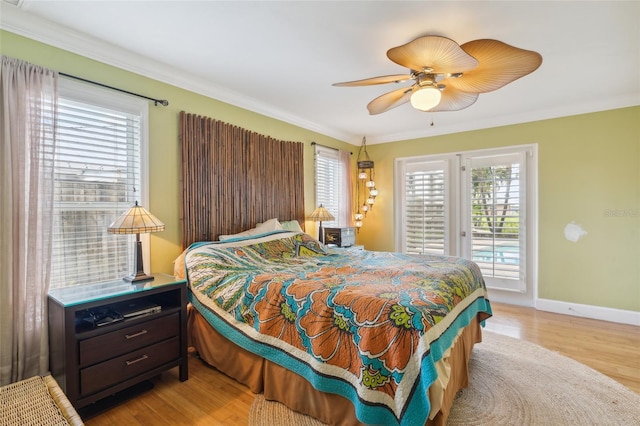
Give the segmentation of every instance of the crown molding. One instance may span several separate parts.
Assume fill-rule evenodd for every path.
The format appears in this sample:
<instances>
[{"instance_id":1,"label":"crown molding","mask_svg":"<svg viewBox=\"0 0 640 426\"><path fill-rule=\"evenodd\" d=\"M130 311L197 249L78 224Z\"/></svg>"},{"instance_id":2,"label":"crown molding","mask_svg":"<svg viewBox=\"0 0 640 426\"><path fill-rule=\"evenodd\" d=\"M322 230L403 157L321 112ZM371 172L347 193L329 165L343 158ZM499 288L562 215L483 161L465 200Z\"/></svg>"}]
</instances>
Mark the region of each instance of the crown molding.
<instances>
[{"instance_id":1,"label":"crown molding","mask_svg":"<svg viewBox=\"0 0 640 426\"><path fill-rule=\"evenodd\" d=\"M637 106L639 97L637 94L628 94L620 97L603 99L596 102L562 106L552 109L547 109L529 112L525 114L518 114L488 118L480 121L469 121L452 125L439 125L436 117L434 126L417 132L409 132L381 135L375 138L367 139L369 145L424 138L468 131L480 130L485 129L565 117L623 108Z\"/></svg>"}]
</instances>

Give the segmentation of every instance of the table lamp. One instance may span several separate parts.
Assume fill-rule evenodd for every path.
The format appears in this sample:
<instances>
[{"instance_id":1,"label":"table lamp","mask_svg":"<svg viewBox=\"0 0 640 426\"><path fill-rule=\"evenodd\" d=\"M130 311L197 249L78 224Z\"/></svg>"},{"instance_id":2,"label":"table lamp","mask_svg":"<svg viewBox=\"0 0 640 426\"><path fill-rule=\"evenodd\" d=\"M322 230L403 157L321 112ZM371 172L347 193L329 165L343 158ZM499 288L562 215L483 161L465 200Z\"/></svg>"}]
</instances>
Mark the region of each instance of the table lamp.
<instances>
[{"instance_id":1,"label":"table lamp","mask_svg":"<svg viewBox=\"0 0 640 426\"><path fill-rule=\"evenodd\" d=\"M136 271L134 275L122 278L126 281L134 283L137 282L154 280L153 276L145 274L144 270L142 250L142 246L140 238L140 233L144 233L159 232L165 230L165 225L154 216L136 202L134 206L124 213L108 227L108 232L114 234L136 234L136 246L135 267Z\"/></svg>"},{"instance_id":2,"label":"table lamp","mask_svg":"<svg viewBox=\"0 0 640 426\"><path fill-rule=\"evenodd\" d=\"M330 221L335 219L333 215L325 208L321 205L315 209L309 218L315 221L319 221L319 235L318 240L324 244L324 238L322 225L322 221Z\"/></svg>"}]
</instances>

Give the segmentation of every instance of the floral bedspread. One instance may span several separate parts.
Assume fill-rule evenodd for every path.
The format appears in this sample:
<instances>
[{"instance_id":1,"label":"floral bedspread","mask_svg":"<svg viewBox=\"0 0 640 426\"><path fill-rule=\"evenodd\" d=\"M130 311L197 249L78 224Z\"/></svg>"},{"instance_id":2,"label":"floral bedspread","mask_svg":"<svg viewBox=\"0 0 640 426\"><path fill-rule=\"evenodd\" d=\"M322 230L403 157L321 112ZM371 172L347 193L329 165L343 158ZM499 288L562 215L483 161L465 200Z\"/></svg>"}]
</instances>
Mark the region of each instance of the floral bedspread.
<instances>
[{"instance_id":1,"label":"floral bedspread","mask_svg":"<svg viewBox=\"0 0 640 426\"><path fill-rule=\"evenodd\" d=\"M246 349L297 372L319 390L339 394L354 402L358 419L365 423L400 424L424 424L429 414L428 388L436 378L435 364L464 327L478 314L483 320L492 314L481 272L475 263L458 257L419 256L396 253L328 249L305 233L277 232L246 240L195 244L188 251L185 258L192 303L219 332Z\"/></svg>"}]
</instances>

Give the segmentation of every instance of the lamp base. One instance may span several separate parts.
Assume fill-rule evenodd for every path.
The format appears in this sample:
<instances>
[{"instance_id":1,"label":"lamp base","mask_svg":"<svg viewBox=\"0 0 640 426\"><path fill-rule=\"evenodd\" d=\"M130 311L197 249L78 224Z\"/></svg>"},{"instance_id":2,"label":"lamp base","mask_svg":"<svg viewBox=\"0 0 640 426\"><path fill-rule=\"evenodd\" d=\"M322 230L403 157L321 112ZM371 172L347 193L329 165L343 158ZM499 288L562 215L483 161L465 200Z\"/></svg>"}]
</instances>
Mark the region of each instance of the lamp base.
<instances>
[{"instance_id":1,"label":"lamp base","mask_svg":"<svg viewBox=\"0 0 640 426\"><path fill-rule=\"evenodd\" d=\"M135 260L136 272L135 274L124 278L122 280L133 283L155 280L153 276L145 274L143 265L142 244L140 240L140 235L139 232L136 236L135 254L136 254Z\"/></svg>"},{"instance_id":2,"label":"lamp base","mask_svg":"<svg viewBox=\"0 0 640 426\"><path fill-rule=\"evenodd\" d=\"M155 280L153 276L142 273L143 274L138 274L130 276L124 277L123 280L129 282L134 283L146 281L150 281Z\"/></svg>"}]
</instances>

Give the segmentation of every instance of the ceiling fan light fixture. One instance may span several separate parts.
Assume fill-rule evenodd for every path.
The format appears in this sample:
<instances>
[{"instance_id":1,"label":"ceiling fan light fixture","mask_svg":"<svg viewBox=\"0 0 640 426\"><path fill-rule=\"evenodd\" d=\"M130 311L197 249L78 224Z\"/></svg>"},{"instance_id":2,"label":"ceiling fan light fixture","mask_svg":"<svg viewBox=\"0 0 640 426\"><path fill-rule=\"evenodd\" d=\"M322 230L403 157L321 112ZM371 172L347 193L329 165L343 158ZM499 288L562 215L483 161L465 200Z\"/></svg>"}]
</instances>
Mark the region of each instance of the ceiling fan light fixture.
<instances>
[{"instance_id":1,"label":"ceiling fan light fixture","mask_svg":"<svg viewBox=\"0 0 640 426\"><path fill-rule=\"evenodd\" d=\"M441 91L437 88L432 86L427 86L429 87L424 87L417 90L411 95L410 100L412 106L417 109L423 111L428 111L433 108L437 106L440 102L442 95Z\"/></svg>"},{"instance_id":2,"label":"ceiling fan light fixture","mask_svg":"<svg viewBox=\"0 0 640 426\"><path fill-rule=\"evenodd\" d=\"M386 54L390 60L406 68L411 72L407 75L390 75L334 84L334 86L366 86L413 80L412 86L402 87L377 97L366 105L370 115L380 114L409 102L418 110L434 112L462 110L474 104L480 94L496 90L536 70L542 64L542 56L536 52L518 48L494 39L482 39L470 41L461 45L445 37L429 35L417 38L409 43L389 49Z\"/></svg>"}]
</instances>

